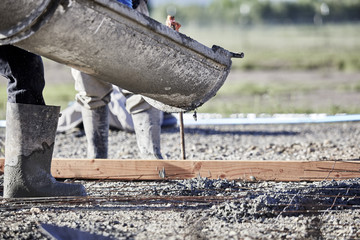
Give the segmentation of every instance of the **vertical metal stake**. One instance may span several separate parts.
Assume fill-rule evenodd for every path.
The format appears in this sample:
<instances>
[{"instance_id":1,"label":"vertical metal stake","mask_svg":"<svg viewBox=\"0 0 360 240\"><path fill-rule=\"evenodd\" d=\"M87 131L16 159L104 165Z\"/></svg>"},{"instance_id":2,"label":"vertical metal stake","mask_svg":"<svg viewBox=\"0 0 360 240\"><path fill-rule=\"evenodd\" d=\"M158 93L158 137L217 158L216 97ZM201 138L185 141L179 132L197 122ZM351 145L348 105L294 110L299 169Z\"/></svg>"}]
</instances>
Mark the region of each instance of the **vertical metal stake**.
<instances>
[{"instance_id":1,"label":"vertical metal stake","mask_svg":"<svg viewBox=\"0 0 360 240\"><path fill-rule=\"evenodd\" d=\"M181 148L182 160L185 160L186 158L185 147L184 130L183 118L183 114L181 111L179 114L180 125L180 129L181 143Z\"/></svg>"}]
</instances>

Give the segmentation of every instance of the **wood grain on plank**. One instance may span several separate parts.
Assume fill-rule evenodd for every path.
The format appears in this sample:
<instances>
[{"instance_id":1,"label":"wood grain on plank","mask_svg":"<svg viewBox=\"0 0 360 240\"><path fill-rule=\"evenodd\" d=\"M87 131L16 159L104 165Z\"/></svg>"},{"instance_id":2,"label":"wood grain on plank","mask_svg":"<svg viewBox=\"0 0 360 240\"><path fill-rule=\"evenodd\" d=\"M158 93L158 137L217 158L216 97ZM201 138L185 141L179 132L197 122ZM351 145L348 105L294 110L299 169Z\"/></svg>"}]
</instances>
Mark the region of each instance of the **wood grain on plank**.
<instances>
[{"instance_id":1,"label":"wood grain on plank","mask_svg":"<svg viewBox=\"0 0 360 240\"><path fill-rule=\"evenodd\" d=\"M360 178L360 161L256 161L234 160L139 160L107 159L53 159L52 164L52 173L54 177L59 178L94 179L135 180L149 180L174 179L187 179L200 176L212 179L246 180L273 181L308 181L335 180L355 178ZM4 159L0 159L0 171L3 171Z\"/></svg>"}]
</instances>

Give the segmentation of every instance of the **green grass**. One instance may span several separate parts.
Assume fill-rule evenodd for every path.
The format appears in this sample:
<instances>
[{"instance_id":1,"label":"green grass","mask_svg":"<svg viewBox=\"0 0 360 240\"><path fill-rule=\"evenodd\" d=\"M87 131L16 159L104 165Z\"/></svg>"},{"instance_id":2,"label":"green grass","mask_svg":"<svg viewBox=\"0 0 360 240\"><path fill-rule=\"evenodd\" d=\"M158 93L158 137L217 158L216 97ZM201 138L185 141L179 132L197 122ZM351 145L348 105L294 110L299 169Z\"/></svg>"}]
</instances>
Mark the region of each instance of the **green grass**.
<instances>
[{"instance_id":1,"label":"green grass","mask_svg":"<svg viewBox=\"0 0 360 240\"><path fill-rule=\"evenodd\" d=\"M304 71L339 72L360 72L360 60L359 56L360 48L360 24L334 24L321 26L303 25L285 25L263 26L247 28L232 26L223 26L208 28L200 28L196 26L184 26L180 30L189 36L210 47L214 44L219 45L231 51L238 52L242 51L246 54L244 59L233 59L233 68L248 71L279 71ZM307 98L312 95L316 95L320 90L327 90L334 94L334 99L339 94L359 92L360 86L360 78L350 83L343 83L341 77L335 82L328 83L314 79L313 82L289 81L285 83L281 82L270 82L266 84L243 80L237 82L225 83L216 96L197 110L201 112L214 112L226 115L239 112L246 113L307 113L322 112L331 114L340 113L360 113L360 107L354 103L335 103L331 100L325 100L321 103L308 102Z\"/></svg>"},{"instance_id":2,"label":"green grass","mask_svg":"<svg viewBox=\"0 0 360 240\"><path fill-rule=\"evenodd\" d=\"M356 103L360 102L360 74L336 72L335 78L331 73L322 72L315 72L304 74L301 72L294 73L287 71L282 71L275 74L271 72L263 72L254 76L250 73L239 72L222 86L215 97L211 99L198 109L197 111L201 113L219 113L225 116L235 113L266 113L270 114L281 113L322 113L333 114L342 113L353 114L360 113L360 105ZM270 79L260 79L264 74Z\"/></svg>"},{"instance_id":3,"label":"green grass","mask_svg":"<svg viewBox=\"0 0 360 240\"><path fill-rule=\"evenodd\" d=\"M45 87L44 92L44 98L46 102L47 105L52 105L61 106L62 110L66 108L69 104L69 102L75 101L75 96L76 92L74 88L74 84L72 83L67 83L65 84L49 84Z\"/></svg>"},{"instance_id":4,"label":"green grass","mask_svg":"<svg viewBox=\"0 0 360 240\"><path fill-rule=\"evenodd\" d=\"M233 59L233 71L238 68L242 71L278 71L304 71L339 72L343 73L360 72L360 24L341 24L335 25L312 26L304 25L293 25L261 26L250 28L245 28L237 26L224 26L202 27L182 25L181 32L210 47L214 44L235 52L244 51L245 59ZM360 113L360 108L357 103L341 104L332 101L316 104L307 101L308 97L322 90L328 90L335 94L360 93L360 79L356 79L350 83L343 83L340 76L338 82L324 83L315 79L311 82L307 81L269 82L246 80L226 82L215 97L201 107L198 111L227 114L236 113L309 113L317 112L334 113ZM46 103L50 105L59 105L64 109L70 101L74 101L75 92L73 82L67 81L63 84L47 82L44 93ZM0 87L0 118L5 119L6 86L2 80ZM45 66L47 70L51 66Z\"/></svg>"},{"instance_id":5,"label":"green grass","mask_svg":"<svg viewBox=\"0 0 360 240\"><path fill-rule=\"evenodd\" d=\"M290 92L299 92L304 93L316 90L321 88L321 86L308 85L297 82L293 82L288 84L276 83L258 83L245 80L239 82L228 84L223 85L220 89L217 94L223 96L236 96L240 95L244 96L255 96L259 95L260 96L267 95L274 96L283 94L287 94Z\"/></svg>"},{"instance_id":6,"label":"green grass","mask_svg":"<svg viewBox=\"0 0 360 240\"><path fill-rule=\"evenodd\" d=\"M43 93L46 104L49 105L61 106L61 110L65 109L68 106L69 102L74 101L76 92L74 88L74 84L72 83L58 84L50 84L46 84L46 85ZM5 119L6 101L6 85L2 84L0 86L0 119Z\"/></svg>"},{"instance_id":7,"label":"green grass","mask_svg":"<svg viewBox=\"0 0 360 240\"><path fill-rule=\"evenodd\" d=\"M341 105L330 103L326 104L326 106L313 106L305 102L303 103L293 103L290 95L274 96L270 96L237 97L236 99L222 96L220 97L216 97L203 105L196 111L199 113L217 113L222 114L225 118L235 113L253 113L257 114L264 113L270 114L293 113L305 114L318 113L324 113L332 115L341 113L352 114L360 114L360 107L353 104L351 105Z\"/></svg>"},{"instance_id":8,"label":"green grass","mask_svg":"<svg viewBox=\"0 0 360 240\"><path fill-rule=\"evenodd\" d=\"M6 101L7 97L6 86L4 83L4 81L1 81L0 88L0 120L5 119L6 111ZM4 80L2 79L0 79L0 80Z\"/></svg>"},{"instance_id":9,"label":"green grass","mask_svg":"<svg viewBox=\"0 0 360 240\"><path fill-rule=\"evenodd\" d=\"M343 71L360 71L360 60L359 56L360 48L360 24L340 24L338 25L325 25L321 26L305 25L286 25L264 26L249 28L234 26L220 26L211 28L207 27L202 28L195 26L182 26L181 31L189 36L210 47L214 44L234 52L244 52L246 57L242 60L233 60L233 68L249 70L261 69L274 70L281 69L304 70L329 69Z\"/></svg>"}]
</instances>

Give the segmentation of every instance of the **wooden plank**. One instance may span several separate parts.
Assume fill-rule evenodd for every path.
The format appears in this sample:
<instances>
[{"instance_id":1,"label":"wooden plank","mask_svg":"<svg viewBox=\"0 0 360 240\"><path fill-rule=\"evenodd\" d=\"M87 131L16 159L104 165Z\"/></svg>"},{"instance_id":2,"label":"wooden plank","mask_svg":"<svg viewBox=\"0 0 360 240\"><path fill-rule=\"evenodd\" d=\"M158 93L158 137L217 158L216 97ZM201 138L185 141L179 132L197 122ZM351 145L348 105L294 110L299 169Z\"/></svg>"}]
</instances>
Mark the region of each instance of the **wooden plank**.
<instances>
[{"instance_id":1,"label":"wooden plank","mask_svg":"<svg viewBox=\"0 0 360 240\"><path fill-rule=\"evenodd\" d=\"M0 158L0 174L3 174L4 170L4 165L5 159L4 158Z\"/></svg>"},{"instance_id":2,"label":"wooden plank","mask_svg":"<svg viewBox=\"0 0 360 240\"><path fill-rule=\"evenodd\" d=\"M254 161L232 160L129 160L107 159L53 159L52 166L52 173L54 177L59 178L94 179L135 180L149 180L172 179L186 179L200 176L213 179L224 178L231 180L241 179L250 181L255 179L261 181L308 181L335 180L355 178L360 178L360 161ZM0 170L3 171L4 159L0 159Z\"/></svg>"}]
</instances>

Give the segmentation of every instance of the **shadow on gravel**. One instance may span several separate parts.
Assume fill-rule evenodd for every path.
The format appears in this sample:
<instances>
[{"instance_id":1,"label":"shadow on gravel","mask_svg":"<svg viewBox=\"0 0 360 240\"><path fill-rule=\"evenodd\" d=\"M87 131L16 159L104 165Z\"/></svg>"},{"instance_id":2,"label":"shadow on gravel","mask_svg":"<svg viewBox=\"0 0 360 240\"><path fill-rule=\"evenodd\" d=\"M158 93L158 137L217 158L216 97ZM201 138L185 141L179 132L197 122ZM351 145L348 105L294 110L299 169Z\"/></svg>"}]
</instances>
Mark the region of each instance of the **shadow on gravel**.
<instances>
[{"instance_id":1,"label":"shadow on gravel","mask_svg":"<svg viewBox=\"0 0 360 240\"><path fill-rule=\"evenodd\" d=\"M225 130L219 130L207 128L185 128L185 130L184 130L186 134L203 135L240 135L261 136L295 136L300 134L300 132L292 131L253 131ZM179 132L179 128L165 128L167 129L162 129L162 133L175 133Z\"/></svg>"}]
</instances>

